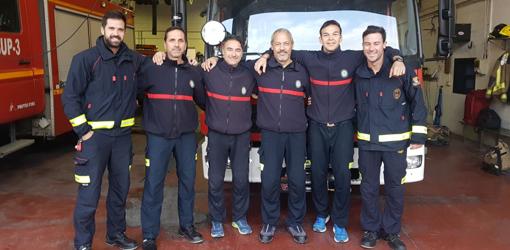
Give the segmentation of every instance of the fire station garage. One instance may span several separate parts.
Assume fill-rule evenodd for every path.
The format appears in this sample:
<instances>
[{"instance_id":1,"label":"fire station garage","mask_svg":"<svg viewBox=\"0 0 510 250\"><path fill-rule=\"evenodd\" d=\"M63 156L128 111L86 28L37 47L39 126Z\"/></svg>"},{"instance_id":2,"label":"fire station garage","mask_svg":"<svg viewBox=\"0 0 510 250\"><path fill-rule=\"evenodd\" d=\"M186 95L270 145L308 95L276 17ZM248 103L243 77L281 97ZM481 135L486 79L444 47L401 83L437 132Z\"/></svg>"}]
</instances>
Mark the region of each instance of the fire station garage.
<instances>
[{"instance_id":1,"label":"fire station garage","mask_svg":"<svg viewBox=\"0 0 510 250\"><path fill-rule=\"evenodd\" d=\"M510 65L510 3L504 0L49 0L1 0L0 13L0 249L436 249L510 249Z\"/></svg>"}]
</instances>

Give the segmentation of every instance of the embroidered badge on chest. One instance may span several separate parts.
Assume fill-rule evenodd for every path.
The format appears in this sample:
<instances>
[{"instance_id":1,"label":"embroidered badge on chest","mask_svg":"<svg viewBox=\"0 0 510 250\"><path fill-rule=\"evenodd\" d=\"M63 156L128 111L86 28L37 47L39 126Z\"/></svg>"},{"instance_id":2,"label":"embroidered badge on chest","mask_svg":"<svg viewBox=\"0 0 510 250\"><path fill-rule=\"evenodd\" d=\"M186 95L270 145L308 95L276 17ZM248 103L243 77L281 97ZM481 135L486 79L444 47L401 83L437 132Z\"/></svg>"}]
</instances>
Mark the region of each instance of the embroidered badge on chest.
<instances>
[{"instance_id":1,"label":"embroidered badge on chest","mask_svg":"<svg viewBox=\"0 0 510 250\"><path fill-rule=\"evenodd\" d=\"M417 87L421 85L420 80L419 82L418 76L417 78L416 76L412 78L412 85L415 87Z\"/></svg>"},{"instance_id":2,"label":"embroidered badge on chest","mask_svg":"<svg viewBox=\"0 0 510 250\"><path fill-rule=\"evenodd\" d=\"M349 75L347 70L346 69L342 69L341 71L341 75L343 78L347 78L348 76Z\"/></svg>"},{"instance_id":3,"label":"embroidered badge on chest","mask_svg":"<svg viewBox=\"0 0 510 250\"><path fill-rule=\"evenodd\" d=\"M401 95L401 91L400 88L396 88L393 92L393 95L394 99L398 100L399 99Z\"/></svg>"},{"instance_id":4,"label":"embroidered badge on chest","mask_svg":"<svg viewBox=\"0 0 510 250\"><path fill-rule=\"evenodd\" d=\"M296 88L299 88L297 89L301 88L302 85L300 80L296 80L295 84Z\"/></svg>"},{"instance_id":5,"label":"embroidered badge on chest","mask_svg":"<svg viewBox=\"0 0 510 250\"><path fill-rule=\"evenodd\" d=\"M190 80L189 83L190 87L193 88L195 87L195 84L193 80Z\"/></svg>"},{"instance_id":6,"label":"embroidered badge on chest","mask_svg":"<svg viewBox=\"0 0 510 250\"><path fill-rule=\"evenodd\" d=\"M245 87L242 87L241 92L242 95L246 95L247 90L246 89Z\"/></svg>"}]
</instances>

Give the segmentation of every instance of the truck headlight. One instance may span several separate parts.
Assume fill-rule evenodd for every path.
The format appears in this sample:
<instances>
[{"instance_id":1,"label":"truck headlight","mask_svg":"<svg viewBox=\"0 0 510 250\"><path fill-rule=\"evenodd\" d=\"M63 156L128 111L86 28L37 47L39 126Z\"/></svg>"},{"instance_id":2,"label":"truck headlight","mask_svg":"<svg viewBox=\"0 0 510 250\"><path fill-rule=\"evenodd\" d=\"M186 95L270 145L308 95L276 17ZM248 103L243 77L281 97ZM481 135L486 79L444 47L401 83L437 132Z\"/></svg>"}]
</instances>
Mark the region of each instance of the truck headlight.
<instances>
[{"instance_id":1,"label":"truck headlight","mask_svg":"<svg viewBox=\"0 0 510 250\"><path fill-rule=\"evenodd\" d=\"M422 156L420 155L416 155L418 156L407 156L407 167L408 169L412 169L420 167L422 164Z\"/></svg>"}]
</instances>

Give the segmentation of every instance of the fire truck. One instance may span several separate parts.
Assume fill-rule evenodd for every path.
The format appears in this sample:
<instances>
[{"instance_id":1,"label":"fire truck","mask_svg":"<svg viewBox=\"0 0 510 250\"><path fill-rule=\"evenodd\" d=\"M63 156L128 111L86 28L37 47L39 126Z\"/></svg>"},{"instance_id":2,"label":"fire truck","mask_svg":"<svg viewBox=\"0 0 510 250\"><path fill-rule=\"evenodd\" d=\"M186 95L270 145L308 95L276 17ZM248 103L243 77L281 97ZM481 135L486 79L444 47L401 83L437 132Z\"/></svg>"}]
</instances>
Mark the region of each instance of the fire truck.
<instances>
[{"instance_id":1,"label":"fire truck","mask_svg":"<svg viewBox=\"0 0 510 250\"><path fill-rule=\"evenodd\" d=\"M247 59L255 59L270 47L270 34L278 28L286 28L290 30L295 41L294 49L301 50L320 50L319 38L319 28L325 20L335 19L342 25L342 49L361 50L362 39L361 34L368 25L377 25L386 28L388 45L401 51L407 64L413 68L422 82L422 69L423 55L418 7L416 0L316 0L312 1L301 0L209 0L207 15L208 21L202 31L202 36L206 44L206 57L219 54L219 49L216 45L226 33L237 35L245 41L245 54ZM438 16L439 22L438 51L437 55L447 57L451 52L451 38L453 34L454 20L454 4L452 0L439 0ZM417 182L424 179L425 159L426 147L418 149L407 149L407 169L406 182ZM250 163L249 178L250 182L261 182L261 165L259 161L258 148L260 144L260 131L255 125L252 129L252 148L250 152ZM361 181L361 176L358 170L358 151L356 146L351 171L351 184L358 185ZM207 136L201 145L201 149L204 178L208 178ZM310 161L307 160L304 167L307 172L307 191L310 191ZM207 130L204 113L200 117L202 134L207 135ZM330 190L334 190L334 178L330 171L328 179L328 186ZM232 181L231 169L227 166L225 181ZM282 183L285 183L285 162L282 167ZM175 13L176 17L185 16L185 10L181 13ZM383 170L379 181L384 184Z\"/></svg>"},{"instance_id":2,"label":"fire truck","mask_svg":"<svg viewBox=\"0 0 510 250\"><path fill-rule=\"evenodd\" d=\"M106 11L116 9L123 11L128 17L126 30L125 41L130 48L134 48L134 14L131 8L125 8L106 0L2 0L0 11L0 158L10 153L32 144L35 140L26 138L42 137L50 139L70 131L71 127L63 112L61 99L72 57L77 53L95 45L96 38L100 35L101 19Z\"/></svg>"}]
</instances>

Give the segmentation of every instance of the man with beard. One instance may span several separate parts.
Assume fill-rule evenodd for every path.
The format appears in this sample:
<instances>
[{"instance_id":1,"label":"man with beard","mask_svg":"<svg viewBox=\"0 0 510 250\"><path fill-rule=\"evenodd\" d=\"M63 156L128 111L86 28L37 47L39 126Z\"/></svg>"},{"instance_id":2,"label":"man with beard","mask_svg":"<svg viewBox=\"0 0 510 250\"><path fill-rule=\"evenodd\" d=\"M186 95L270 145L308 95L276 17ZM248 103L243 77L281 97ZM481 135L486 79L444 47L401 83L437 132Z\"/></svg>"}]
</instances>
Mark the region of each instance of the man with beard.
<instances>
[{"instance_id":1,"label":"man with beard","mask_svg":"<svg viewBox=\"0 0 510 250\"><path fill-rule=\"evenodd\" d=\"M325 232L327 223L331 215L333 223L334 241L342 243L348 242L349 238L346 230L350 205L350 172L349 167L353 159L354 135L353 119L355 115L354 87L351 83L354 71L363 61L363 55L362 51L341 50L340 45L342 38L342 31L339 23L334 20L325 21L319 31L322 50L318 51L292 51L292 59L302 64L308 71L310 78L311 105L307 106L307 114L309 119L308 134L308 154L311 158L312 186L312 199L317 215L312 228L315 232ZM335 190L331 209L329 209L327 182L328 170L331 165L333 174ZM254 66L257 71L265 71L267 60L271 54L266 52ZM395 62L395 66L389 74L401 75L405 69L403 62ZM387 49L385 55L392 60L402 60L397 50Z\"/></svg>"},{"instance_id":2,"label":"man with beard","mask_svg":"<svg viewBox=\"0 0 510 250\"><path fill-rule=\"evenodd\" d=\"M75 179L79 184L74 215L74 222L75 234L74 244L76 248L82 250L91 249L93 237L95 230L95 214L101 191L101 184L104 171L108 168L109 185L106 203L107 211L106 244L117 246L122 249L137 249L137 243L126 236L125 205L130 183L129 171L131 166L132 156L131 128L134 124L134 115L136 107L136 71L142 59L140 55L130 50L123 41L125 30L126 18L121 11L108 11L102 19L101 35L96 41L96 46L81 52L73 57L62 99L65 113L69 119L75 133L80 137L76 146L75 167Z\"/></svg>"},{"instance_id":3,"label":"man with beard","mask_svg":"<svg viewBox=\"0 0 510 250\"><path fill-rule=\"evenodd\" d=\"M375 248L378 237L386 239L390 248L397 250L406 250L405 244L399 238L404 201L404 187L407 165L406 158L407 148L416 149L422 147L426 140L427 130L425 125L427 113L419 80L411 70L403 77L388 77L391 63L383 56L386 45L386 33L383 27L368 26L363 35L363 50L366 60L355 72L354 81L357 100L357 108L359 159L359 167L362 177L360 189L362 199L361 220L361 226L364 231L361 242L362 248ZM379 208L379 194L381 163L384 163L385 206L382 215Z\"/></svg>"},{"instance_id":4,"label":"man with beard","mask_svg":"<svg viewBox=\"0 0 510 250\"><path fill-rule=\"evenodd\" d=\"M190 65L184 54L187 46L185 31L181 27L174 26L168 28L165 33L164 40L167 61L166 59L161 66L156 65L147 58L141 71L143 77L139 79L140 88L145 94L143 109L143 122L144 128L147 133L146 162L146 172L141 210L141 220L144 239L142 245L144 250L156 249L156 240L160 231L160 220L163 197L164 183L171 155L175 155L178 180L178 197L179 233L192 243L203 243L202 235L196 231L193 225L193 215L195 195L194 189L196 170L195 160L196 150L196 139L195 130L198 124L194 99L199 102L204 100L200 73L195 67Z\"/></svg>"}]
</instances>

